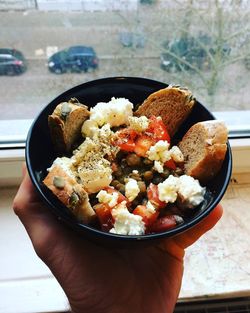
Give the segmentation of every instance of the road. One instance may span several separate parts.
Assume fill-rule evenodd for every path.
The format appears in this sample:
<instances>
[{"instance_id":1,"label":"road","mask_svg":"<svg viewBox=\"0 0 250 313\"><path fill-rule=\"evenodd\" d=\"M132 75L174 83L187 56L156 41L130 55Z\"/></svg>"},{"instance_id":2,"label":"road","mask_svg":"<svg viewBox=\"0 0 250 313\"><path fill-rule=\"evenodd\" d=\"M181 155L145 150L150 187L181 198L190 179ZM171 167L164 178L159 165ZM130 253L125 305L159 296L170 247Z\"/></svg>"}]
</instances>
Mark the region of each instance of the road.
<instances>
[{"instance_id":1,"label":"road","mask_svg":"<svg viewBox=\"0 0 250 313\"><path fill-rule=\"evenodd\" d=\"M5 76L0 76L0 119L27 119L34 118L44 106L64 91L84 82L104 77L125 76L135 76L144 77L161 81L168 83L178 83L181 81L175 75L164 71L160 68L160 63L158 58L149 58L145 59L139 58L121 59L116 57L111 59L101 59L99 69L91 73L69 73L58 75L50 73L47 68L46 60L30 60L27 72L20 76L15 76L11 77ZM242 66L235 64L225 74L226 83L220 85L217 93L210 105L208 99L204 94L204 90L195 87L197 79L194 75L190 76L192 85L189 86L187 81L181 84L188 86L192 90L199 101L204 104L213 111L250 110L248 82L250 77L249 72ZM242 77L247 79L234 79L238 73L242 73Z\"/></svg>"},{"instance_id":2,"label":"road","mask_svg":"<svg viewBox=\"0 0 250 313\"><path fill-rule=\"evenodd\" d=\"M109 76L135 76L152 77L153 68L157 69L159 75L154 79L165 80L161 76L163 71L159 67L159 60L150 58L147 66L141 64L145 61L136 59L130 60L129 64L119 59L114 59L112 60L100 60L100 65L98 70L90 73L69 73L58 75L49 72L46 65L46 61L30 61L27 72L19 76L7 77L9 76L0 76L0 119L9 119L34 118L43 107L62 92L84 82ZM142 69L139 76L134 69L139 67Z\"/></svg>"}]
</instances>

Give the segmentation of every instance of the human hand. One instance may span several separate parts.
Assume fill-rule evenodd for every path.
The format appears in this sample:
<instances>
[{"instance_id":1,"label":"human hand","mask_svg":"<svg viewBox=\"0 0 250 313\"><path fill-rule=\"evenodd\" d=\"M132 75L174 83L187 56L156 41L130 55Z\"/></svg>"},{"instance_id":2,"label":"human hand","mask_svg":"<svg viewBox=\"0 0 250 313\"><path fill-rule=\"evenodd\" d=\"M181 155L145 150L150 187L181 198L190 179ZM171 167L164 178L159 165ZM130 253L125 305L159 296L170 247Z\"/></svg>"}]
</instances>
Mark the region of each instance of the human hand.
<instances>
[{"instance_id":1,"label":"human hand","mask_svg":"<svg viewBox=\"0 0 250 313\"><path fill-rule=\"evenodd\" d=\"M41 201L25 169L24 170L24 177L13 203L14 210L23 224L33 244L35 250L38 255L50 269L63 288L67 296L73 312L78 313L129 313L133 312L140 313L146 313L173 312L180 290L183 272L183 264L184 250L215 225L222 215L222 208L219 204L202 222L184 233L163 241L159 244L148 247L136 249L112 249L99 246L84 239L60 223Z\"/></svg>"}]
</instances>

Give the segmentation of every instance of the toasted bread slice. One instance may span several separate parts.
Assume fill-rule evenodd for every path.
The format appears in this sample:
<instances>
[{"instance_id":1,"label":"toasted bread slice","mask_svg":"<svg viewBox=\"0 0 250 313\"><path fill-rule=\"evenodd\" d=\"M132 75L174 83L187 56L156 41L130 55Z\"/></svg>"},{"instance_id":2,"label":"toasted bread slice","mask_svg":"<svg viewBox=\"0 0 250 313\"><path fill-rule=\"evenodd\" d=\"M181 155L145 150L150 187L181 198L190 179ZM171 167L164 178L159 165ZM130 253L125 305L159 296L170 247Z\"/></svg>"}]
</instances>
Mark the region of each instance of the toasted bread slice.
<instances>
[{"instance_id":1,"label":"toasted bread slice","mask_svg":"<svg viewBox=\"0 0 250 313\"><path fill-rule=\"evenodd\" d=\"M51 169L46 177L43 182L54 194L62 203L70 209L79 221L88 224L94 220L96 215L89 201L88 195L81 185L77 183L76 179L69 174L62 166L58 165L54 165Z\"/></svg>"},{"instance_id":2,"label":"toasted bread slice","mask_svg":"<svg viewBox=\"0 0 250 313\"><path fill-rule=\"evenodd\" d=\"M195 103L195 99L193 97L191 93L188 89L175 86L169 86L156 92L155 92L148 97L139 107L135 113L136 116L143 116L149 117L153 115L157 116L161 116L163 121L166 126L171 137L176 133L180 126L186 119L190 113Z\"/></svg>"},{"instance_id":3,"label":"toasted bread slice","mask_svg":"<svg viewBox=\"0 0 250 313\"><path fill-rule=\"evenodd\" d=\"M72 99L68 102L59 103L52 114L53 115L49 115L48 120L49 127L52 141L55 151L62 153L69 152L73 149L75 144L81 136L81 128L83 123L89 116L89 112L87 106L80 104L76 99Z\"/></svg>"},{"instance_id":4,"label":"toasted bread slice","mask_svg":"<svg viewBox=\"0 0 250 313\"><path fill-rule=\"evenodd\" d=\"M227 149L227 142L228 132L226 127L224 123L220 121L212 120L210 121L198 122L191 127L184 136L181 141L178 145L184 156L185 162L184 169L186 174L198 179L201 183L205 183L212 179L218 173L221 168L222 164L224 160Z\"/></svg>"}]
</instances>

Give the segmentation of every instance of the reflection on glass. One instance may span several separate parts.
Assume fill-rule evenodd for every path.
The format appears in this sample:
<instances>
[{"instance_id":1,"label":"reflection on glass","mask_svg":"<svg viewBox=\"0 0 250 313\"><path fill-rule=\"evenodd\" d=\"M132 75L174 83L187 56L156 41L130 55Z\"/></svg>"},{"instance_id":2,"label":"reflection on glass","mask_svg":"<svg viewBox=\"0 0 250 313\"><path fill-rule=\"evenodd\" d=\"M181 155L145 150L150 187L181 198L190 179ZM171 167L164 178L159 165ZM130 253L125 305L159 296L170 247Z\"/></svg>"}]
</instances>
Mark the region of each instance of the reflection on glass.
<instances>
[{"instance_id":1,"label":"reflection on glass","mask_svg":"<svg viewBox=\"0 0 250 313\"><path fill-rule=\"evenodd\" d=\"M249 110L250 56L250 1L218 1L200 1L135 0L125 1L120 0L92 2L85 0L76 1L70 6L68 1L50 1L43 0L22 2L22 10L14 10L10 6L13 2L6 0L0 3L0 26L1 37L0 46L0 119L33 118L41 108L63 91L83 82L103 77L118 76L138 76L186 86L192 90L198 100L214 111ZM6 48L18 51L10 57L6 57ZM10 64L10 58L15 56L17 58ZM8 70L2 70L8 62ZM19 66L20 70L15 70Z\"/></svg>"}]
</instances>

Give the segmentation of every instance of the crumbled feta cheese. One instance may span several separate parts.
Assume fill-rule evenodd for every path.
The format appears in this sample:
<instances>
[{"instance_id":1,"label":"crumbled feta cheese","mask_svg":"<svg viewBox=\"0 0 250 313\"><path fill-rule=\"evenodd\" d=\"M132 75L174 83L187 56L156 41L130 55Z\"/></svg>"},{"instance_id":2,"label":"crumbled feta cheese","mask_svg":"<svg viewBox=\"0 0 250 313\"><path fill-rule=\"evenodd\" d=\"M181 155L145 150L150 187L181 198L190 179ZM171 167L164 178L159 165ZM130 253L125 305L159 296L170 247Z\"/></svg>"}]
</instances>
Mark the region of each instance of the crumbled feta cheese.
<instances>
[{"instance_id":1,"label":"crumbled feta cheese","mask_svg":"<svg viewBox=\"0 0 250 313\"><path fill-rule=\"evenodd\" d=\"M105 124L109 123L111 127L118 126L125 124L128 124L128 118L133 115L133 104L128 100L124 98L115 98L113 97L108 103L102 102L97 103L90 111L90 116L89 120L88 120L83 123L82 130L83 135L88 136L95 132L97 127L103 126Z\"/></svg>"},{"instance_id":2,"label":"crumbled feta cheese","mask_svg":"<svg viewBox=\"0 0 250 313\"><path fill-rule=\"evenodd\" d=\"M178 177L174 177L173 175L170 175L166 180L161 183L158 184L158 189L159 199L162 201L173 203L176 201L178 193L177 195L177 193L179 189L178 183L179 181Z\"/></svg>"},{"instance_id":3,"label":"crumbled feta cheese","mask_svg":"<svg viewBox=\"0 0 250 313\"><path fill-rule=\"evenodd\" d=\"M136 198L140 191L140 189L136 180L131 178L129 178L129 179L125 186L125 196L129 199L127 200L132 201Z\"/></svg>"},{"instance_id":4,"label":"crumbled feta cheese","mask_svg":"<svg viewBox=\"0 0 250 313\"><path fill-rule=\"evenodd\" d=\"M99 192L96 197L97 197L98 201L101 203L105 203L109 205L111 207L113 207L117 205L118 195L118 194L119 193L115 192L112 194L111 194L104 190L103 190L99 191Z\"/></svg>"},{"instance_id":5,"label":"crumbled feta cheese","mask_svg":"<svg viewBox=\"0 0 250 313\"><path fill-rule=\"evenodd\" d=\"M111 211L113 217L115 221L114 223L114 227L110 230L111 233L123 235L143 235L145 232L145 225L143 221L141 216L130 213L127 208L125 202L122 202Z\"/></svg>"},{"instance_id":6,"label":"crumbled feta cheese","mask_svg":"<svg viewBox=\"0 0 250 313\"><path fill-rule=\"evenodd\" d=\"M157 172L162 173L164 172L163 164L159 161L154 161L154 168Z\"/></svg>"},{"instance_id":7,"label":"crumbled feta cheese","mask_svg":"<svg viewBox=\"0 0 250 313\"><path fill-rule=\"evenodd\" d=\"M75 178L75 176L73 170L73 162L71 158L65 157L57 157L54 161L51 167L46 170L50 171L52 170L55 165L56 167L56 165L61 167L67 175L73 178Z\"/></svg>"},{"instance_id":8,"label":"crumbled feta cheese","mask_svg":"<svg viewBox=\"0 0 250 313\"><path fill-rule=\"evenodd\" d=\"M91 120L87 120L83 125L82 128L82 132L83 136L89 137L89 138L97 140L103 143L105 143L111 145L111 139L113 138L114 134L115 133L111 130L110 125L109 123L105 124L100 128L99 128L95 122Z\"/></svg>"},{"instance_id":9,"label":"crumbled feta cheese","mask_svg":"<svg viewBox=\"0 0 250 313\"><path fill-rule=\"evenodd\" d=\"M180 196L182 201L185 202L187 207L193 207L197 206L204 200L205 188L201 186L198 180L193 178L193 177L187 175L183 175L179 177L179 189L178 193Z\"/></svg>"},{"instance_id":10,"label":"crumbled feta cheese","mask_svg":"<svg viewBox=\"0 0 250 313\"><path fill-rule=\"evenodd\" d=\"M201 187L198 180L197 180L192 177L187 175L183 175L179 177L175 177L171 174L166 180L158 184L158 188L159 200L172 203L179 199L181 204L185 207L192 208L200 204L204 200L205 188Z\"/></svg>"},{"instance_id":11,"label":"crumbled feta cheese","mask_svg":"<svg viewBox=\"0 0 250 313\"><path fill-rule=\"evenodd\" d=\"M172 158L171 157L169 150L168 151L170 144L167 142L169 141L159 140L155 145L150 147L149 151L147 153L149 159L153 161L159 161L163 163L164 163Z\"/></svg>"},{"instance_id":12,"label":"crumbled feta cheese","mask_svg":"<svg viewBox=\"0 0 250 313\"><path fill-rule=\"evenodd\" d=\"M83 160L85 160L89 153L96 152L100 149L99 148L95 141L94 142L91 138L87 137L83 143L75 150L73 152L72 160L75 166L76 166Z\"/></svg>"},{"instance_id":13,"label":"crumbled feta cheese","mask_svg":"<svg viewBox=\"0 0 250 313\"><path fill-rule=\"evenodd\" d=\"M98 142L101 143L102 147L104 145L108 145L110 148L113 147L111 141L114 135L114 132L111 130L110 125L108 122L107 124L106 124L100 128L96 128L98 129L94 132L92 139L93 137L93 140Z\"/></svg>"},{"instance_id":14,"label":"crumbled feta cheese","mask_svg":"<svg viewBox=\"0 0 250 313\"><path fill-rule=\"evenodd\" d=\"M110 162L106 158L107 155L115 155L118 151L117 147L114 147L111 143L113 133L110 128L110 124L105 124L102 128L98 129L92 138L86 137L85 141L73 152L74 154L72 157L73 165L77 168L78 176L87 192L92 193L97 192L106 187L111 183L112 179L112 171Z\"/></svg>"},{"instance_id":15,"label":"crumbled feta cheese","mask_svg":"<svg viewBox=\"0 0 250 313\"><path fill-rule=\"evenodd\" d=\"M156 211L155 207L154 207L150 201L148 201L146 205L147 210L151 213L155 213Z\"/></svg>"},{"instance_id":16,"label":"crumbled feta cheese","mask_svg":"<svg viewBox=\"0 0 250 313\"><path fill-rule=\"evenodd\" d=\"M136 131L141 132L145 131L148 128L149 122L148 118L146 116L136 117L132 116L128 118L130 127L131 128Z\"/></svg>"},{"instance_id":17,"label":"crumbled feta cheese","mask_svg":"<svg viewBox=\"0 0 250 313\"><path fill-rule=\"evenodd\" d=\"M173 146L169 151L170 154L172 159L176 162L179 163L184 161L184 157L181 151L178 146Z\"/></svg>"}]
</instances>

